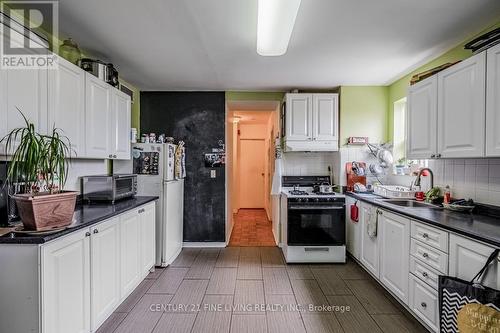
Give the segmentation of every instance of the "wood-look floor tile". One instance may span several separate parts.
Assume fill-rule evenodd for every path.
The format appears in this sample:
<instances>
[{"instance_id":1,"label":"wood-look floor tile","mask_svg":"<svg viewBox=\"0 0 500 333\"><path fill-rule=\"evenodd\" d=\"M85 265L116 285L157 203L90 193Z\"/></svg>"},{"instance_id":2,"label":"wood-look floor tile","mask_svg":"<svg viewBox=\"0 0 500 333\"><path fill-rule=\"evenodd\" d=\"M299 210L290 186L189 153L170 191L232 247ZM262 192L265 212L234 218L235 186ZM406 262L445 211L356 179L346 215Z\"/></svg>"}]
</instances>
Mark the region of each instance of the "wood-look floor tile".
<instances>
[{"instance_id":1,"label":"wood-look floor tile","mask_svg":"<svg viewBox=\"0 0 500 333\"><path fill-rule=\"evenodd\" d=\"M221 249L221 250L216 263L216 267L229 267L234 268L238 267L238 264L240 252L240 247L228 247Z\"/></svg>"},{"instance_id":2,"label":"wood-look floor tile","mask_svg":"<svg viewBox=\"0 0 500 333\"><path fill-rule=\"evenodd\" d=\"M334 269L328 268L313 268L312 272L320 287L325 295L347 295L352 293L346 284L336 273Z\"/></svg>"},{"instance_id":3,"label":"wood-look floor tile","mask_svg":"<svg viewBox=\"0 0 500 333\"><path fill-rule=\"evenodd\" d=\"M227 295L206 295L203 300L202 311L199 312L195 321L192 331L194 333L220 333L229 332L232 313L231 308L233 301L233 296ZM220 306L220 309L211 308L210 305L215 306Z\"/></svg>"},{"instance_id":4,"label":"wood-look floor tile","mask_svg":"<svg viewBox=\"0 0 500 333\"><path fill-rule=\"evenodd\" d=\"M175 294L178 288L182 282L189 269L190 268L182 268L170 267L165 270L160 277L156 280L148 291L148 293L169 294Z\"/></svg>"},{"instance_id":5,"label":"wood-look floor tile","mask_svg":"<svg viewBox=\"0 0 500 333\"><path fill-rule=\"evenodd\" d=\"M237 273L237 279L262 279L262 269L261 265L260 256L255 257L249 256L248 257L242 256L243 252L243 248L240 256Z\"/></svg>"},{"instance_id":6,"label":"wood-look floor tile","mask_svg":"<svg viewBox=\"0 0 500 333\"><path fill-rule=\"evenodd\" d=\"M302 317L304 324L307 333L340 333L344 332L340 324L333 313L322 314L316 313L303 313Z\"/></svg>"},{"instance_id":7,"label":"wood-look floor tile","mask_svg":"<svg viewBox=\"0 0 500 333\"><path fill-rule=\"evenodd\" d=\"M196 305L201 304L204 295L208 284L208 280L184 280L179 287L176 293L172 299L170 304L177 305L189 305L193 304Z\"/></svg>"},{"instance_id":8,"label":"wood-look floor tile","mask_svg":"<svg viewBox=\"0 0 500 333\"><path fill-rule=\"evenodd\" d=\"M191 267L199 253L200 253L201 249L197 248L183 248L180 254L179 255L170 266L171 267Z\"/></svg>"},{"instance_id":9,"label":"wood-look floor tile","mask_svg":"<svg viewBox=\"0 0 500 333\"><path fill-rule=\"evenodd\" d=\"M212 273L216 263L219 251L219 249L202 249L191 266L188 272L185 277L187 279L210 279Z\"/></svg>"},{"instance_id":10,"label":"wood-look floor tile","mask_svg":"<svg viewBox=\"0 0 500 333\"><path fill-rule=\"evenodd\" d=\"M116 312L130 312L134 306L138 303L141 298L150 288L154 282L154 280L148 279L144 279L139 285L123 302L115 311Z\"/></svg>"},{"instance_id":11,"label":"wood-look floor tile","mask_svg":"<svg viewBox=\"0 0 500 333\"><path fill-rule=\"evenodd\" d=\"M291 294L293 293L288 275L286 269L287 268L268 267L264 267L263 271L264 289L266 294Z\"/></svg>"},{"instance_id":12,"label":"wood-look floor tile","mask_svg":"<svg viewBox=\"0 0 500 333\"><path fill-rule=\"evenodd\" d=\"M168 304L172 297L171 295L147 294L142 297L140 301L120 324L115 331L117 333L148 333L152 331L162 315L163 311L151 311L151 305L158 304Z\"/></svg>"},{"instance_id":13,"label":"wood-look floor tile","mask_svg":"<svg viewBox=\"0 0 500 333\"><path fill-rule=\"evenodd\" d=\"M154 271L149 273L146 277L146 279L156 279L162 274L165 269L166 268L161 267L157 267L156 266Z\"/></svg>"},{"instance_id":14,"label":"wood-look floor tile","mask_svg":"<svg viewBox=\"0 0 500 333\"><path fill-rule=\"evenodd\" d=\"M377 315L372 315L372 317L384 333L424 333L428 331L414 319L410 319L403 315L395 315L379 314Z\"/></svg>"},{"instance_id":15,"label":"wood-look floor tile","mask_svg":"<svg viewBox=\"0 0 500 333\"><path fill-rule=\"evenodd\" d=\"M387 298L383 288L373 281L369 280L346 280L347 285L352 291L362 305L363 305L369 314L401 314L397 307Z\"/></svg>"},{"instance_id":16,"label":"wood-look floor tile","mask_svg":"<svg viewBox=\"0 0 500 333\"><path fill-rule=\"evenodd\" d=\"M292 294L284 294L280 295L272 294L265 294L265 297L266 305L283 305L284 309L288 309L288 311L296 310L297 306L297 302L295 296ZM268 312L272 311L272 309L269 309Z\"/></svg>"},{"instance_id":17,"label":"wood-look floor tile","mask_svg":"<svg viewBox=\"0 0 500 333\"><path fill-rule=\"evenodd\" d=\"M336 311L334 314L345 332L354 333L364 333L368 332L373 333L382 333L377 324L357 299L354 295L345 295L341 296L326 296L331 306L344 307L345 311Z\"/></svg>"},{"instance_id":18,"label":"wood-look floor tile","mask_svg":"<svg viewBox=\"0 0 500 333\"><path fill-rule=\"evenodd\" d=\"M314 279L314 277L311 270L308 265L287 265L286 267L290 280L297 279Z\"/></svg>"},{"instance_id":19,"label":"wood-look floor tile","mask_svg":"<svg viewBox=\"0 0 500 333\"><path fill-rule=\"evenodd\" d=\"M251 310L252 313L255 310L259 311L262 309L256 308L258 309L253 308L247 309L249 305L252 307L257 304L265 304L265 300L264 291L263 281L259 280L236 280L236 286L234 300L234 305L239 307L237 308L243 307L243 309L238 309L233 312L236 313L248 313L247 310Z\"/></svg>"},{"instance_id":20,"label":"wood-look floor tile","mask_svg":"<svg viewBox=\"0 0 500 333\"><path fill-rule=\"evenodd\" d=\"M206 293L207 294L224 294L233 295L235 291L236 282L237 274L237 268L215 268L209 281L208 287Z\"/></svg>"},{"instance_id":21,"label":"wood-look floor tile","mask_svg":"<svg viewBox=\"0 0 500 333\"><path fill-rule=\"evenodd\" d=\"M277 247L260 247L260 252L262 264L263 267L282 267L284 266L284 262L283 257L281 251L281 249Z\"/></svg>"},{"instance_id":22,"label":"wood-look floor tile","mask_svg":"<svg viewBox=\"0 0 500 333\"><path fill-rule=\"evenodd\" d=\"M231 322L231 326L230 333L268 333L267 327L266 316L265 314L247 314L245 315L233 314Z\"/></svg>"},{"instance_id":23,"label":"wood-look floor tile","mask_svg":"<svg viewBox=\"0 0 500 333\"><path fill-rule=\"evenodd\" d=\"M268 332L277 333L305 333L306 331L301 317L299 312L287 311L276 311L274 312L266 312L266 316L268 327Z\"/></svg>"},{"instance_id":24,"label":"wood-look floor tile","mask_svg":"<svg viewBox=\"0 0 500 333\"><path fill-rule=\"evenodd\" d=\"M126 311L121 313L115 312L108 317L108 318L99 328L96 332L97 333L111 333L115 331L116 329L127 315Z\"/></svg>"},{"instance_id":25,"label":"wood-look floor tile","mask_svg":"<svg viewBox=\"0 0 500 333\"><path fill-rule=\"evenodd\" d=\"M259 258L259 263L260 261L260 251L259 247L241 247L240 250L240 257L246 258L248 257L255 258Z\"/></svg>"},{"instance_id":26,"label":"wood-look floor tile","mask_svg":"<svg viewBox=\"0 0 500 333\"><path fill-rule=\"evenodd\" d=\"M338 264L332 265L332 267L338 275L341 278L345 280L356 279L371 279L370 275L362 268L352 259L348 258L346 264Z\"/></svg>"},{"instance_id":27,"label":"wood-look floor tile","mask_svg":"<svg viewBox=\"0 0 500 333\"><path fill-rule=\"evenodd\" d=\"M303 307L307 312L312 312L321 311L323 310L314 308L314 306L319 306L319 307L328 305L328 301L321 290L318 284L315 280L292 280L291 282L293 290L297 303Z\"/></svg>"},{"instance_id":28,"label":"wood-look floor tile","mask_svg":"<svg viewBox=\"0 0 500 333\"><path fill-rule=\"evenodd\" d=\"M164 313L158 322L153 332L154 333L190 333L197 315L194 313Z\"/></svg>"}]
</instances>

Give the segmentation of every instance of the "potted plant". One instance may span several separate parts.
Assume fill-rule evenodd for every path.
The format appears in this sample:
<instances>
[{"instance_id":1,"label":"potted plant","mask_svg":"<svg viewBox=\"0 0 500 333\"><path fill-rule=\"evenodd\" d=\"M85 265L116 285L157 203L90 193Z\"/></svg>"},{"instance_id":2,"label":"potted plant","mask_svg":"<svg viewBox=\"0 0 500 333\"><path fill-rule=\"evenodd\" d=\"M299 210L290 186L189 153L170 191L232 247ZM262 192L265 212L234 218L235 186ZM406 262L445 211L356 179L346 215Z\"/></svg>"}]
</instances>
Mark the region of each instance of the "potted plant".
<instances>
[{"instance_id":1,"label":"potted plant","mask_svg":"<svg viewBox=\"0 0 500 333\"><path fill-rule=\"evenodd\" d=\"M29 122L25 116L21 113L25 123L25 127L17 128L8 133L0 142L5 142L5 153L12 152L7 175L7 180L10 184L15 185L15 192L14 197L25 230L45 231L66 226L71 224L76 202L77 192L69 191L62 191L67 179L68 165L71 154L71 145L69 139L61 134L59 129L53 128L52 132L48 135L39 134L36 130L34 124Z\"/></svg>"}]
</instances>

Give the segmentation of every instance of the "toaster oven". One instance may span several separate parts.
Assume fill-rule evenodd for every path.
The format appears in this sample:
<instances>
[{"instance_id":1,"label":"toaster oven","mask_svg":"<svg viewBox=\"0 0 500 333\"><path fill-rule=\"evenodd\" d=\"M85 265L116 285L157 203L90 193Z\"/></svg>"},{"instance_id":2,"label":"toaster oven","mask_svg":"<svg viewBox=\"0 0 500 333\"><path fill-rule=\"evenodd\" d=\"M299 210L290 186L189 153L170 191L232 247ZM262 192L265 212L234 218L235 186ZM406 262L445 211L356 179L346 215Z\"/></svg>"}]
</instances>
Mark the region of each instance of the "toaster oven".
<instances>
[{"instance_id":1,"label":"toaster oven","mask_svg":"<svg viewBox=\"0 0 500 333\"><path fill-rule=\"evenodd\" d=\"M137 175L133 174L115 174L111 175L99 175L83 176L81 179L81 192L84 201L89 202L98 201L115 202L115 201L133 197L137 194Z\"/></svg>"}]
</instances>

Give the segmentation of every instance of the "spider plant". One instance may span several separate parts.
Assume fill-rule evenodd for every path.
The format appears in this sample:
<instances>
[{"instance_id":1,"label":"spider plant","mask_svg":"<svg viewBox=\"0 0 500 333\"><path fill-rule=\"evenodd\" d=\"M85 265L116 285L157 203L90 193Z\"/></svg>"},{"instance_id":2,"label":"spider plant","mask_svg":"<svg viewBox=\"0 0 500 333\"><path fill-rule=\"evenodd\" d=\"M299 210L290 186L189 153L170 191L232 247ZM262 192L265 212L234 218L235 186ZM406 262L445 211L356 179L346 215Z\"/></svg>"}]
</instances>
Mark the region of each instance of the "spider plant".
<instances>
[{"instance_id":1,"label":"spider plant","mask_svg":"<svg viewBox=\"0 0 500 333\"><path fill-rule=\"evenodd\" d=\"M48 192L51 194L59 192L64 186L67 179L69 158L71 158L71 145L69 139L61 134L61 130L54 127L50 135L39 134L36 130L34 124L29 121L22 112L18 109L24 119L25 127L15 128L0 141L5 143L5 154L14 151L12 155L8 170L7 179L12 184L20 184L22 189L21 192L27 193ZM41 188L42 183L46 185Z\"/></svg>"}]
</instances>

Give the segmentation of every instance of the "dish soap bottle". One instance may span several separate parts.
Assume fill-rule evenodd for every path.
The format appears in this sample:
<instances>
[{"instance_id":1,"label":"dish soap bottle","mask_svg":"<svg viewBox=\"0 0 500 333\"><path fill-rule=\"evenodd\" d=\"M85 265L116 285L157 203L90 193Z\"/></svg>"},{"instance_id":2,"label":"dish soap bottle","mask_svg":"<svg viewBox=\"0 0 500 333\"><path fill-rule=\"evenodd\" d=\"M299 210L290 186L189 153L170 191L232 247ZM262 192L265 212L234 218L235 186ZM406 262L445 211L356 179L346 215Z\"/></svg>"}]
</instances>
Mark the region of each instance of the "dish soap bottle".
<instances>
[{"instance_id":1,"label":"dish soap bottle","mask_svg":"<svg viewBox=\"0 0 500 333\"><path fill-rule=\"evenodd\" d=\"M444 203L446 204L450 204L451 200L451 189L449 185L446 185L444 193Z\"/></svg>"}]
</instances>

